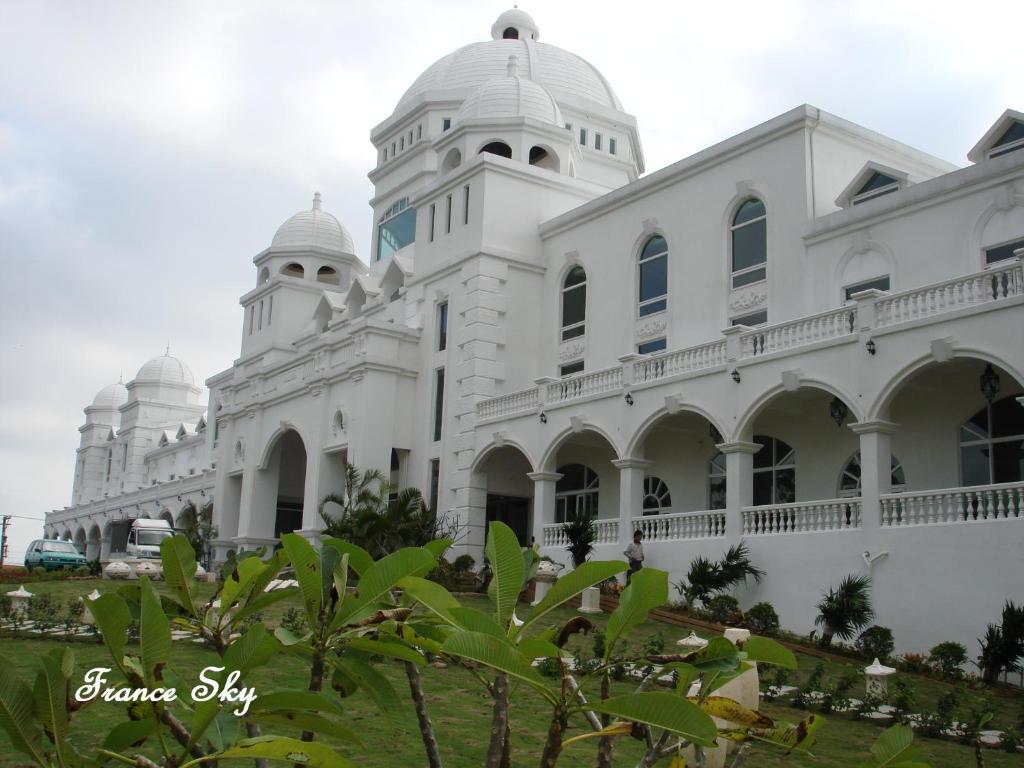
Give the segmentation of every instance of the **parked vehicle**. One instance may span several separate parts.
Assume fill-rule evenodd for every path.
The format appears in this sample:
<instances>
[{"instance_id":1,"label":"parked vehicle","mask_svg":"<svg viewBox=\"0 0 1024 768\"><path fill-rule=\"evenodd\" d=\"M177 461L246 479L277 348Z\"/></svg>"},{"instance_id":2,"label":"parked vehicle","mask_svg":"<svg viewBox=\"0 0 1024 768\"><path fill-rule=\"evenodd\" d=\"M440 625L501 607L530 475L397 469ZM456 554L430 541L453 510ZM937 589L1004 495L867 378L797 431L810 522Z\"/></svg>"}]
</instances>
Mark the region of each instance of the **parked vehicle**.
<instances>
[{"instance_id":1,"label":"parked vehicle","mask_svg":"<svg viewBox=\"0 0 1024 768\"><path fill-rule=\"evenodd\" d=\"M69 541L43 539L31 541L24 558L26 570L31 571L35 568L42 568L46 570L57 570L65 568L76 568L87 564L86 557L78 551L73 543Z\"/></svg>"},{"instance_id":2,"label":"parked vehicle","mask_svg":"<svg viewBox=\"0 0 1024 768\"><path fill-rule=\"evenodd\" d=\"M135 519L129 531L126 548L126 552L129 558L160 558L160 545L163 540L174 535L174 531L167 520Z\"/></svg>"}]
</instances>

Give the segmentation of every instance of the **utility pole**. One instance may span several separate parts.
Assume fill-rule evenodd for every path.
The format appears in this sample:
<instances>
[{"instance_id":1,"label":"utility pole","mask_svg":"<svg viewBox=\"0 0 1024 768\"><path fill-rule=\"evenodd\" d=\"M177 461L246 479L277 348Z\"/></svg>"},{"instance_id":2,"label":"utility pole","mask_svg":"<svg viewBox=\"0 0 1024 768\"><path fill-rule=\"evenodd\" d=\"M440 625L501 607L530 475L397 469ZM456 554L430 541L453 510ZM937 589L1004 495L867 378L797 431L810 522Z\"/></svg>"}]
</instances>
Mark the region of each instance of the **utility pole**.
<instances>
[{"instance_id":1,"label":"utility pole","mask_svg":"<svg viewBox=\"0 0 1024 768\"><path fill-rule=\"evenodd\" d=\"M8 555L8 529L12 519L10 515L4 515L2 519L2 524L0 524L0 568L2 568Z\"/></svg>"}]
</instances>

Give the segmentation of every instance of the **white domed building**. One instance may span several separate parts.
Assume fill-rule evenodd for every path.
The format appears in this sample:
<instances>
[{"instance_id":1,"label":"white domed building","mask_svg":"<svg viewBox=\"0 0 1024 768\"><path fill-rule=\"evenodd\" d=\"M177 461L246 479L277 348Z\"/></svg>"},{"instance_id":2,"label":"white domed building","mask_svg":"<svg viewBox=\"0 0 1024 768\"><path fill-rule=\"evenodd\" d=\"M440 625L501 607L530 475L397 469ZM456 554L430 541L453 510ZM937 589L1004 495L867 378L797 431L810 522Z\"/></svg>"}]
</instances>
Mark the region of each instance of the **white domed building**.
<instances>
[{"instance_id":1,"label":"white domed building","mask_svg":"<svg viewBox=\"0 0 1024 768\"><path fill-rule=\"evenodd\" d=\"M1017 591L1024 527L1024 300L1024 114L1007 109L958 167L806 104L645 176L638 128L605 77L583 58L541 40L540 25L515 8L497 18L487 38L447 54L425 69L369 136L374 146L371 252L358 257L347 229L315 200L285 222L254 258L254 287L242 297L241 352L231 366L207 379L209 429L191 371L169 355L147 362L129 384L105 387L86 410L73 505L48 516L47 532L99 542L110 519L177 513L186 501L214 501L218 557L275 543L290 530L315 539L322 528L319 500L340 489L346 464L381 470L395 485L415 487L462 531L456 547L480 560L488 521L501 520L556 561L567 561L561 522L580 511L596 515L598 558L618 558L637 528L645 534L646 563L682 578L696 555L717 556L743 542L767 577L736 591L742 607L767 599L792 631L809 632L820 592L849 573L871 574L878 623L893 628L898 648L920 650L941 639L971 643Z\"/></svg>"}]
</instances>

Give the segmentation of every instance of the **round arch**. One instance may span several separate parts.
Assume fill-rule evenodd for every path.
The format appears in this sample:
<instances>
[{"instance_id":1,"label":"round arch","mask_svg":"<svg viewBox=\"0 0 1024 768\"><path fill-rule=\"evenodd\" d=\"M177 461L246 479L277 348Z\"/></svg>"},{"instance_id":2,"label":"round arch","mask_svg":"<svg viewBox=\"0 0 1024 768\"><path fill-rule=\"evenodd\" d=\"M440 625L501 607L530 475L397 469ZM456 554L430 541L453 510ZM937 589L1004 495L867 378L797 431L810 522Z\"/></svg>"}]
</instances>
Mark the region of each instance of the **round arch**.
<instances>
[{"instance_id":1,"label":"round arch","mask_svg":"<svg viewBox=\"0 0 1024 768\"><path fill-rule=\"evenodd\" d=\"M754 424L761 413L774 399L789 392L781 382L763 393L750 404L742 413L738 420L733 435L734 440L748 440L753 433ZM848 408L854 421L865 421L864 413L858 405L855 397L843 388L819 379L809 378L801 378L799 389L818 389L840 399Z\"/></svg>"},{"instance_id":2,"label":"round arch","mask_svg":"<svg viewBox=\"0 0 1024 768\"><path fill-rule=\"evenodd\" d=\"M971 232L967 246L970 252L977 256L976 269L985 268L985 248L997 245L1001 242L1017 237L1024 229L1024 206L1014 204L1008 191L1002 190L996 192L996 197L979 215ZM994 233L986 234L990 224L998 218ZM1005 199L999 199L1005 195Z\"/></svg>"},{"instance_id":3,"label":"round arch","mask_svg":"<svg viewBox=\"0 0 1024 768\"><path fill-rule=\"evenodd\" d=\"M288 431L295 432L299 438L308 454L309 448L308 449L309 442L303 434L302 430L294 424L290 422L282 422L280 426L272 433L266 442L257 465L257 469L262 470L268 469L272 453L278 442Z\"/></svg>"},{"instance_id":4,"label":"round arch","mask_svg":"<svg viewBox=\"0 0 1024 768\"><path fill-rule=\"evenodd\" d=\"M73 541L73 535L71 529L68 527L66 527L60 537L63 541Z\"/></svg>"},{"instance_id":5,"label":"round arch","mask_svg":"<svg viewBox=\"0 0 1024 768\"><path fill-rule=\"evenodd\" d=\"M568 427L559 433L544 452L540 464L535 466L539 466L539 471L548 472L556 471L557 456L560 448L576 434L590 433L598 435L605 441L611 450L616 460L621 459L623 455L614 439L604 428L586 421L579 430Z\"/></svg>"},{"instance_id":6,"label":"round arch","mask_svg":"<svg viewBox=\"0 0 1024 768\"><path fill-rule=\"evenodd\" d=\"M460 166L462 162L462 156L461 151L457 148L451 148L446 154L442 162L441 171L443 174L451 171Z\"/></svg>"},{"instance_id":7,"label":"round arch","mask_svg":"<svg viewBox=\"0 0 1024 768\"><path fill-rule=\"evenodd\" d=\"M470 468L471 473L477 473L485 471L488 459L503 448L512 448L520 452L526 460L530 467L530 471L536 471L537 465L530 451L524 446L522 442L516 439L503 438L501 441L492 440L478 452Z\"/></svg>"},{"instance_id":8,"label":"round arch","mask_svg":"<svg viewBox=\"0 0 1024 768\"><path fill-rule=\"evenodd\" d=\"M729 432L723 426L723 421L700 406L680 403L678 410L670 412L667 407L660 407L647 417L640 425L628 441L624 456L637 457L641 455L639 451L654 428L666 418L679 413L691 413L704 419L714 427L722 437L723 442L730 442L732 438Z\"/></svg>"},{"instance_id":9,"label":"round arch","mask_svg":"<svg viewBox=\"0 0 1024 768\"><path fill-rule=\"evenodd\" d=\"M504 140L491 138L481 142L476 152L477 155L484 153L492 154L514 160L512 147Z\"/></svg>"},{"instance_id":10,"label":"round arch","mask_svg":"<svg viewBox=\"0 0 1024 768\"><path fill-rule=\"evenodd\" d=\"M855 243L846 250L837 263L833 278L833 284L840 290L846 285L881 276L883 274L864 274L848 279L844 276L852 261L858 257L873 253L878 255L885 263L885 273L890 277L890 291L895 291L901 283L898 271L898 262L891 248L885 244L874 240L867 240L862 243Z\"/></svg>"},{"instance_id":11,"label":"round arch","mask_svg":"<svg viewBox=\"0 0 1024 768\"><path fill-rule=\"evenodd\" d=\"M100 558L102 547L102 533L98 524L93 522L89 530L87 537L86 556L87 560L92 561Z\"/></svg>"},{"instance_id":12,"label":"round arch","mask_svg":"<svg viewBox=\"0 0 1024 768\"><path fill-rule=\"evenodd\" d=\"M880 391L867 412L867 420L887 419L890 406L895 398L903 388L917 373L936 365L940 365L931 354L925 354L905 365L894 374ZM969 348L953 348L952 359L974 359L997 366L1013 377L1019 386L1024 387L1024 375L999 356L982 349L971 347Z\"/></svg>"},{"instance_id":13,"label":"round arch","mask_svg":"<svg viewBox=\"0 0 1024 768\"><path fill-rule=\"evenodd\" d=\"M553 148L546 144L537 144L532 146L529 151L528 160L529 165L553 171L559 173L561 169L561 162L558 154Z\"/></svg>"}]
</instances>

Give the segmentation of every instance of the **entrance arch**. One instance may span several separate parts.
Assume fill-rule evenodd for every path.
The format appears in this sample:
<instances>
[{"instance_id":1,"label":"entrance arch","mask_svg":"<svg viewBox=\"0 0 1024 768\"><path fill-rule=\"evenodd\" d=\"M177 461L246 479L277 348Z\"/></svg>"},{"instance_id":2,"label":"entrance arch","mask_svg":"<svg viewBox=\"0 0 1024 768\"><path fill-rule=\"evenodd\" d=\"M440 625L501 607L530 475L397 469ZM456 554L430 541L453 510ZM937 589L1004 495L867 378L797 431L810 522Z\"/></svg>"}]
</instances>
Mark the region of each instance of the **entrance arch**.
<instances>
[{"instance_id":1,"label":"entrance arch","mask_svg":"<svg viewBox=\"0 0 1024 768\"><path fill-rule=\"evenodd\" d=\"M86 556L87 560L91 561L100 559L102 546L102 534L98 524L93 523L88 534L86 550Z\"/></svg>"},{"instance_id":2,"label":"entrance arch","mask_svg":"<svg viewBox=\"0 0 1024 768\"><path fill-rule=\"evenodd\" d=\"M515 445L507 443L494 447L482 454L475 463L474 473L482 480L485 491L484 510L485 526L496 520L507 524L516 534L521 546L531 546L533 533L534 486L530 476L533 470L530 459L522 449Z\"/></svg>"},{"instance_id":3,"label":"entrance arch","mask_svg":"<svg viewBox=\"0 0 1024 768\"><path fill-rule=\"evenodd\" d=\"M293 428L285 428L274 436L257 471L256 483L253 504L250 535L255 537L279 539L282 534L292 532L302 527L305 496L307 453L302 437Z\"/></svg>"}]
</instances>

